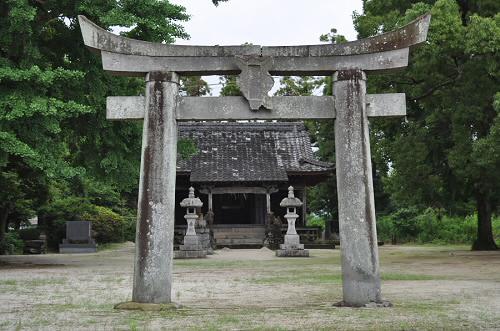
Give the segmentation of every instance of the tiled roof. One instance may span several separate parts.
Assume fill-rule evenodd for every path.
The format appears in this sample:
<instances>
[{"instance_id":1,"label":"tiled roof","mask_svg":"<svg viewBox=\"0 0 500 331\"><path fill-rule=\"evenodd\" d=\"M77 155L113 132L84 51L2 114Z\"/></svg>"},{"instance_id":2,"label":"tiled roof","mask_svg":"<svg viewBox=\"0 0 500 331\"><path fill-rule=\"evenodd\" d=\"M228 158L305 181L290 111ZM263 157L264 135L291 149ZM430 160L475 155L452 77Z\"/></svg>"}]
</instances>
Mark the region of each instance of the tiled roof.
<instances>
[{"instance_id":1,"label":"tiled roof","mask_svg":"<svg viewBox=\"0 0 500 331\"><path fill-rule=\"evenodd\" d=\"M324 173L332 170L332 165L314 159L309 136L302 122L223 123L209 122L185 123L179 123L179 139L188 138L194 141L198 149L198 153L187 160L178 158L177 167L178 172L190 173L190 182L238 182L245 181L276 182L288 180L288 173Z\"/></svg>"}]
</instances>

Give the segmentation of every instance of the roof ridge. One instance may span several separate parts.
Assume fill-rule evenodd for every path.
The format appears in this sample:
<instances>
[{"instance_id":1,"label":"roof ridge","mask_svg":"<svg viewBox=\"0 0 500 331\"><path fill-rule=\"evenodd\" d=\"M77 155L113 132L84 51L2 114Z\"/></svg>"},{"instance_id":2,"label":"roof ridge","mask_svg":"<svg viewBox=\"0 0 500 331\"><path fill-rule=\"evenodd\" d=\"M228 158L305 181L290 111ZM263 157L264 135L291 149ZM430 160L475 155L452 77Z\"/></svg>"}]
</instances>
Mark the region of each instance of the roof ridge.
<instances>
[{"instance_id":1,"label":"roof ridge","mask_svg":"<svg viewBox=\"0 0 500 331\"><path fill-rule=\"evenodd\" d=\"M284 121L280 122L179 122L178 125L186 127L195 126L267 126L265 127L274 126L304 126L304 122L299 121L287 122Z\"/></svg>"},{"instance_id":2,"label":"roof ridge","mask_svg":"<svg viewBox=\"0 0 500 331\"><path fill-rule=\"evenodd\" d=\"M316 166L331 168L334 166L333 163L322 161L316 159L304 158L300 158L299 161L301 163L308 163L314 165L318 165Z\"/></svg>"}]
</instances>

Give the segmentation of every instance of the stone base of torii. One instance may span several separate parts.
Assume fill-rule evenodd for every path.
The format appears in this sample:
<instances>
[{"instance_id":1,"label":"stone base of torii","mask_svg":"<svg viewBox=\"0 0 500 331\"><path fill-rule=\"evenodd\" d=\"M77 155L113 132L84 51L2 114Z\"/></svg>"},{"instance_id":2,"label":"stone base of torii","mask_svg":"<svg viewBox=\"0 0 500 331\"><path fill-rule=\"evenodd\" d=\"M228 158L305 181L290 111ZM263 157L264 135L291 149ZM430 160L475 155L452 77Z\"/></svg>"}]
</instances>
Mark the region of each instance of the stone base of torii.
<instances>
[{"instance_id":1,"label":"stone base of torii","mask_svg":"<svg viewBox=\"0 0 500 331\"><path fill-rule=\"evenodd\" d=\"M113 120L144 119L138 209L135 263L132 302L117 307L127 309L133 306L170 306L171 298L177 142L177 121L243 120L248 119L270 120L335 119L335 141L343 290L342 306L385 306L381 294L368 119L379 116L405 116L405 94L390 94L370 95L366 93L366 73L392 70L407 67L410 48L425 42L431 15L425 15L398 30L369 38L341 44L265 47L255 45L233 46L187 46L152 43L117 36L100 28L83 16L78 17L85 44L93 50L100 52L104 69L115 74L146 77L145 97L107 97L107 118ZM269 97L268 93L272 86L272 75L333 75L333 96L286 97ZM179 75L223 75L239 74L238 83L243 97L179 97Z\"/></svg>"}]
</instances>

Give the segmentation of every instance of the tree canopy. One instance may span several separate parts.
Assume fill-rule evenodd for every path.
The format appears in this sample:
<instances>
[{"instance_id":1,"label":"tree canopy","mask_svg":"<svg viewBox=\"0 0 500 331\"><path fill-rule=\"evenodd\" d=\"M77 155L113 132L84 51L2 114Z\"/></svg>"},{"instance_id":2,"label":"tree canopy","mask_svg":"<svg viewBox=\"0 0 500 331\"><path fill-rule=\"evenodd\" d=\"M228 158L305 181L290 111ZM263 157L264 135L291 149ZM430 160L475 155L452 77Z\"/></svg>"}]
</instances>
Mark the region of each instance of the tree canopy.
<instances>
[{"instance_id":1,"label":"tree canopy","mask_svg":"<svg viewBox=\"0 0 500 331\"><path fill-rule=\"evenodd\" d=\"M500 4L495 1L463 1L445 0L418 2L414 1L389 2L378 0L364 1L363 14L354 14L354 22L360 38L368 37L377 33L395 29L427 12L431 12L432 18L427 43L411 55L411 62L407 70L395 74L370 77L368 86L371 92L405 92L407 96L407 117L405 121L395 120L376 120L371 123L375 162L382 175L384 184L394 208L409 206L441 208L450 213L461 214L469 213L474 210L478 213L478 239L474 245L475 249L489 249L496 248L492 235L491 226L492 213L498 211L500 200L500 152L499 125L500 33Z\"/></svg>"},{"instance_id":2,"label":"tree canopy","mask_svg":"<svg viewBox=\"0 0 500 331\"><path fill-rule=\"evenodd\" d=\"M189 19L184 7L165 1L146 0L136 1L40 1L9 0L0 3L0 180L2 189L0 193L0 240L7 220L22 220L34 215L37 208L57 195L74 194L87 195L89 186L108 186L119 192L133 192L137 187L141 137L141 125L136 123L112 123L105 120L105 97L109 95L136 95L143 92L143 82L134 78L111 77L102 70L99 58L87 50L83 45L77 19L77 14L83 14L104 28L121 27L125 36L150 41L171 43L178 38L189 38L181 24Z\"/></svg>"},{"instance_id":3,"label":"tree canopy","mask_svg":"<svg viewBox=\"0 0 500 331\"><path fill-rule=\"evenodd\" d=\"M55 200L70 196L81 198L89 197L102 206L135 206L138 185L142 129L141 124L132 122L111 122L105 120L105 97L113 95L139 95L145 91L142 79L111 76L102 70L100 58L84 48L76 16L82 14L106 29L117 31L127 37L156 42L173 43L176 39L189 37L182 24L190 19L185 8L166 0L42 1L9 0L0 3L0 239L4 236L7 221L16 227ZM370 75L367 84L370 93L405 92L407 97L407 117L403 119L375 119L370 122L376 207L379 214L403 215L405 210L423 210L429 207L452 216L478 214L478 231L474 249L496 249L491 222L493 214L500 212L500 16L500 3L495 0L406 0L402 1L364 0L362 13L354 13L353 20L359 38L365 38L403 26L420 15L431 11L432 17L428 41L411 54L409 68L395 73ZM278 95L310 95L322 87L324 95L331 95L332 77L287 77L282 77ZM334 177L310 191L309 203L311 212L337 218L336 182ZM334 128L333 121L306 121L322 160L335 163ZM181 91L187 95L200 96L210 94L210 86L199 77L183 77ZM221 78L223 96L241 95L235 76L225 76ZM347 41L335 28L320 37L322 42L341 43ZM195 152L195 148L184 140L179 149L188 153ZM212 0L214 6L227 0Z\"/></svg>"}]
</instances>

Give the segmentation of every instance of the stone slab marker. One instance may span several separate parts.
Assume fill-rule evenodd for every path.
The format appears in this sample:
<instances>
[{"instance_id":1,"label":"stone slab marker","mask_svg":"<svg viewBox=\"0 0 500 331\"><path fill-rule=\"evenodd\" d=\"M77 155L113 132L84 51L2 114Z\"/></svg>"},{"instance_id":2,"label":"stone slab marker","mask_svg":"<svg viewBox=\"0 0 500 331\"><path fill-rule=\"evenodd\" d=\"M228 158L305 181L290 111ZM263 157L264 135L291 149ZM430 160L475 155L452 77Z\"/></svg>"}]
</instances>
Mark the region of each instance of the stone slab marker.
<instances>
[{"instance_id":1,"label":"stone slab marker","mask_svg":"<svg viewBox=\"0 0 500 331\"><path fill-rule=\"evenodd\" d=\"M66 237L63 241L63 243L59 244L59 253L92 253L97 251L97 245L95 241L92 237L92 229L91 231L92 222L88 221L66 221Z\"/></svg>"},{"instance_id":2,"label":"stone slab marker","mask_svg":"<svg viewBox=\"0 0 500 331\"><path fill-rule=\"evenodd\" d=\"M172 268L175 204L176 161L177 147L177 127L175 115L179 85L179 78L176 73L168 72L151 72L146 75L145 110L143 129L142 151L136 237L136 248L133 291L132 298L133 302L148 303L171 303Z\"/></svg>"},{"instance_id":3,"label":"stone slab marker","mask_svg":"<svg viewBox=\"0 0 500 331\"><path fill-rule=\"evenodd\" d=\"M335 119L335 135L344 300L342 304L358 306L381 301L380 283L368 123L368 117L402 116L406 114L404 93L366 95L366 72L389 71L407 66L411 48L426 41L431 15L424 15L397 30L365 39L339 44L295 46L189 46L152 43L117 36L99 27L83 16L78 17L85 45L100 53L104 69L114 74L146 77L146 95L107 97L107 118L111 120L144 120L144 128L139 199L133 301L145 303L169 303L171 299L176 153L177 130L175 121L232 120L264 120ZM178 97L178 75L223 75L239 74L238 83L244 95L239 97ZM272 75L308 75L329 76L335 74L334 96L268 96L272 84Z\"/></svg>"},{"instance_id":4,"label":"stone slab marker","mask_svg":"<svg viewBox=\"0 0 500 331\"><path fill-rule=\"evenodd\" d=\"M343 290L344 302L349 305L360 306L370 302L381 302L381 296L378 253L373 186L367 109L366 104L366 74L360 70L354 70L338 71L334 76L334 89L336 113L335 126L335 142L337 183L341 250Z\"/></svg>"}]
</instances>

